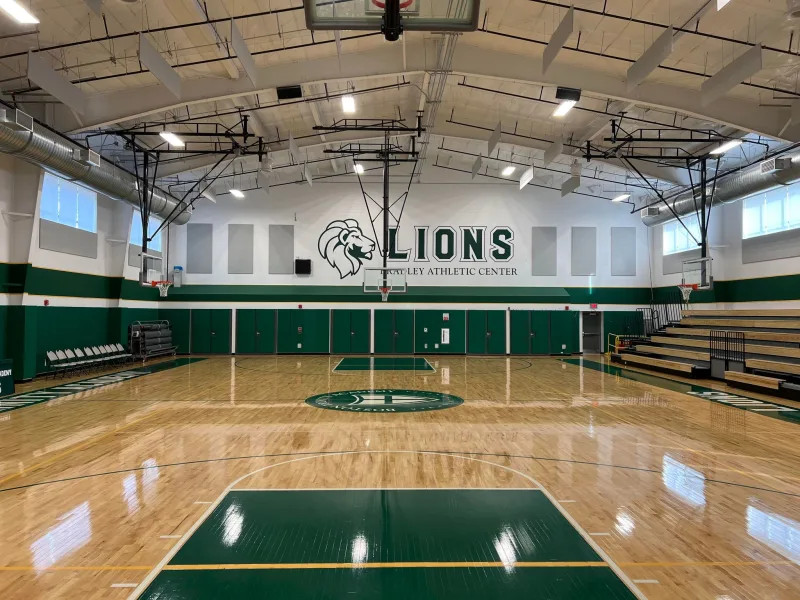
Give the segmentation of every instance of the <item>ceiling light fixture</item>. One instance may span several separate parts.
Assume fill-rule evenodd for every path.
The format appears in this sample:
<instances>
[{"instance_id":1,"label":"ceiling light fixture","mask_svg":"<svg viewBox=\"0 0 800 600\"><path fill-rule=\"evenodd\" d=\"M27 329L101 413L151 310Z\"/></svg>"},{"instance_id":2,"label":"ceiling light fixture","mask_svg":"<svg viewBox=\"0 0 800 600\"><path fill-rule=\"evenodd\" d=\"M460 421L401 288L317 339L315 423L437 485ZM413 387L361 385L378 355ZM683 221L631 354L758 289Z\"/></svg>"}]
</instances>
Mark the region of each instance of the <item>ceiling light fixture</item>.
<instances>
[{"instance_id":1,"label":"ceiling light fixture","mask_svg":"<svg viewBox=\"0 0 800 600\"><path fill-rule=\"evenodd\" d=\"M630 199L631 195L629 194L622 194L612 199L612 202L622 202L626 200Z\"/></svg>"},{"instance_id":2,"label":"ceiling light fixture","mask_svg":"<svg viewBox=\"0 0 800 600\"><path fill-rule=\"evenodd\" d=\"M553 116L559 118L564 116L571 111L573 107L577 104L581 97L581 90L574 88L558 87L556 91L556 99L561 101L560 105L553 111Z\"/></svg>"},{"instance_id":3,"label":"ceiling light fixture","mask_svg":"<svg viewBox=\"0 0 800 600\"><path fill-rule=\"evenodd\" d=\"M359 174L359 175L363 174L365 170L363 165L357 162L354 166L355 173Z\"/></svg>"},{"instance_id":4,"label":"ceiling light fixture","mask_svg":"<svg viewBox=\"0 0 800 600\"><path fill-rule=\"evenodd\" d=\"M245 195L241 190L237 189L230 189L229 192L232 195L236 198L241 199L245 197Z\"/></svg>"},{"instance_id":5,"label":"ceiling light fixture","mask_svg":"<svg viewBox=\"0 0 800 600\"><path fill-rule=\"evenodd\" d=\"M175 134L167 131L163 131L159 134L169 145L182 148L182 147L186 147L184 141Z\"/></svg>"},{"instance_id":6,"label":"ceiling light fixture","mask_svg":"<svg viewBox=\"0 0 800 600\"><path fill-rule=\"evenodd\" d=\"M0 8L20 24L38 24L40 21L15 0L0 0Z\"/></svg>"},{"instance_id":7,"label":"ceiling light fixture","mask_svg":"<svg viewBox=\"0 0 800 600\"><path fill-rule=\"evenodd\" d=\"M715 149L710 151L710 154L717 155L725 154L727 152L741 145L744 141L737 139L735 140L731 140L722 144L722 145Z\"/></svg>"},{"instance_id":8,"label":"ceiling light fixture","mask_svg":"<svg viewBox=\"0 0 800 600\"><path fill-rule=\"evenodd\" d=\"M354 96L350 95L346 95L341 98L342 102L342 106L343 112L348 113L355 113L356 109Z\"/></svg>"},{"instance_id":9,"label":"ceiling light fixture","mask_svg":"<svg viewBox=\"0 0 800 600\"><path fill-rule=\"evenodd\" d=\"M513 174L516 168L513 166L511 166L510 165L505 167L502 171L502 176L507 177Z\"/></svg>"}]
</instances>

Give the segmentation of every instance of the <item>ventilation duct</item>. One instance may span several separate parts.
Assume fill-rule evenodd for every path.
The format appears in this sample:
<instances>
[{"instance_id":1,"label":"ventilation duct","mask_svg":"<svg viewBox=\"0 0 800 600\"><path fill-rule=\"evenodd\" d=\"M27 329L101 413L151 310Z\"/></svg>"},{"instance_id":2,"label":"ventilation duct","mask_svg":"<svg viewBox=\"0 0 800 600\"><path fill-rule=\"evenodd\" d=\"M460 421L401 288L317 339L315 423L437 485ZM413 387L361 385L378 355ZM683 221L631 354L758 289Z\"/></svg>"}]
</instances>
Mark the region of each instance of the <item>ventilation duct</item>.
<instances>
[{"instance_id":1,"label":"ventilation duct","mask_svg":"<svg viewBox=\"0 0 800 600\"><path fill-rule=\"evenodd\" d=\"M712 206L732 203L755 194L769 191L792 183L800 179L800 156L791 157L785 156L772 159L724 176L717 181L712 201ZM687 190L666 201L679 216L694 214L697 210L692 191ZM673 214L663 203L652 208L658 208L658 214L642 212L642 221L648 228L675 219Z\"/></svg>"},{"instance_id":2,"label":"ventilation duct","mask_svg":"<svg viewBox=\"0 0 800 600\"><path fill-rule=\"evenodd\" d=\"M43 126L20 111L10 109L0 110L0 151L28 161L67 180L71 180L112 198L124 201L139 209L138 180L133 174L106 161L91 160L93 153ZM181 225L190 220L189 210L181 211L187 205L157 187L153 192L151 200L151 214L165 220L180 203L181 205L175 214L182 213L172 222Z\"/></svg>"}]
</instances>

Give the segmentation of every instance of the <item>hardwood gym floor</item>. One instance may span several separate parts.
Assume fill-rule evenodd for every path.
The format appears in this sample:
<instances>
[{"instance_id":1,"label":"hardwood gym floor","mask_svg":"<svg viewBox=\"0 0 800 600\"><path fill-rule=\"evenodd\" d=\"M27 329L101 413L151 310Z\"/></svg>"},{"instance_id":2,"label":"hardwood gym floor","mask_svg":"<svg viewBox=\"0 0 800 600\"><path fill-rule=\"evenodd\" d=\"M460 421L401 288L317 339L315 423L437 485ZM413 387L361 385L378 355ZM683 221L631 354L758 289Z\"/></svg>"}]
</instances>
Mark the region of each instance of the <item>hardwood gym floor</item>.
<instances>
[{"instance_id":1,"label":"hardwood gym floor","mask_svg":"<svg viewBox=\"0 0 800 600\"><path fill-rule=\"evenodd\" d=\"M800 598L800 419L789 413L702 394L702 386L676 385L677 378L636 379L636 371L607 368L601 356L585 360L449 357L374 362L337 357L214 357L190 363L163 361L151 374L132 366L133 376L0 414L0 598L284 598L288 599L391 598L529 598L536 589L551 599L624 598L715 600ZM19 392L63 384L58 381L25 386Z\"/></svg>"}]
</instances>

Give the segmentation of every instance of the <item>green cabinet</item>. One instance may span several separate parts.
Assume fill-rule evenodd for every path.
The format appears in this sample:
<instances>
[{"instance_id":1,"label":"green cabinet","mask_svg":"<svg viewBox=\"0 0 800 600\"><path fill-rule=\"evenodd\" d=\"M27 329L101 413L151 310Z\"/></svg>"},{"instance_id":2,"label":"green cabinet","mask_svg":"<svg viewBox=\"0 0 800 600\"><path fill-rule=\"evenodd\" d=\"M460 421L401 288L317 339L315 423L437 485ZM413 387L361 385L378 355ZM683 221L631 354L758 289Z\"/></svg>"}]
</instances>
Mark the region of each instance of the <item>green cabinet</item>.
<instances>
[{"instance_id":1,"label":"green cabinet","mask_svg":"<svg viewBox=\"0 0 800 600\"><path fill-rule=\"evenodd\" d=\"M580 313L575 311L550 311L550 354L571 354L580 352L579 332L580 330Z\"/></svg>"},{"instance_id":2,"label":"green cabinet","mask_svg":"<svg viewBox=\"0 0 800 600\"><path fill-rule=\"evenodd\" d=\"M331 351L335 354L346 354L351 353L368 354L370 350L370 311L362 309L358 310L335 309L331 311Z\"/></svg>"},{"instance_id":3,"label":"green cabinet","mask_svg":"<svg viewBox=\"0 0 800 600\"><path fill-rule=\"evenodd\" d=\"M528 355L545 355L550 353L550 311L539 311L515 310L511 313L511 330L510 334L511 348L511 354Z\"/></svg>"},{"instance_id":4,"label":"green cabinet","mask_svg":"<svg viewBox=\"0 0 800 600\"><path fill-rule=\"evenodd\" d=\"M467 318L467 354L506 354L506 311L490 310L469 310Z\"/></svg>"},{"instance_id":5,"label":"green cabinet","mask_svg":"<svg viewBox=\"0 0 800 600\"><path fill-rule=\"evenodd\" d=\"M326 354L330 352L330 311L326 309L278 309L277 314L277 353L311 353Z\"/></svg>"},{"instance_id":6,"label":"green cabinet","mask_svg":"<svg viewBox=\"0 0 800 600\"><path fill-rule=\"evenodd\" d=\"M276 311L272 309L236 309L236 354L268 354L275 353L275 327Z\"/></svg>"},{"instance_id":7,"label":"green cabinet","mask_svg":"<svg viewBox=\"0 0 800 600\"><path fill-rule=\"evenodd\" d=\"M191 352L197 354L229 354L231 350L231 319L232 311L228 309L191 309Z\"/></svg>"},{"instance_id":8,"label":"green cabinet","mask_svg":"<svg viewBox=\"0 0 800 600\"><path fill-rule=\"evenodd\" d=\"M431 354L466 354L466 310L419 310L415 312L414 323L414 353Z\"/></svg>"},{"instance_id":9,"label":"green cabinet","mask_svg":"<svg viewBox=\"0 0 800 600\"><path fill-rule=\"evenodd\" d=\"M387 310L374 310L374 353L379 354L410 354L414 352L414 310Z\"/></svg>"}]
</instances>

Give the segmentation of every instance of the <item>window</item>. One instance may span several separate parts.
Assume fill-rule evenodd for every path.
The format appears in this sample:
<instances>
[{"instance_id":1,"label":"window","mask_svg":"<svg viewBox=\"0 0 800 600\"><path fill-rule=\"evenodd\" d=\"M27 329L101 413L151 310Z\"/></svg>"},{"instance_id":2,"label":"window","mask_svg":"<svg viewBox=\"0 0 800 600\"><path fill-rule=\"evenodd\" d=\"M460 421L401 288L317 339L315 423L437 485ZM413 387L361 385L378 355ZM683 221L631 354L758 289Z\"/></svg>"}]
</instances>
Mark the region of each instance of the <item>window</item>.
<instances>
[{"instance_id":1,"label":"window","mask_svg":"<svg viewBox=\"0 0 800 600\"><path fill-rule=\"evenodd\" d=\"M133 213L133 217L130 236L130 243L136 245L143 246L142 230L142 220L139 211L135 210ZM156 251L160 252L162 250L161 231L148 243L148 251ZM149 237L152 237L154 232L160 227L161 221L151 216L148 223Z\"/></svg>"},{"instance_id":2,"label":"window","mask_svg":"<svg viewBox=\"0 0 800 600\"><path fill-rule=\"evenodd\" d=\"M697 241L701 239L699 219L696 214L693 214L682 217L683 224L677 220L671 221L663 225L663 254L665 255L688 251L697 248ZM694 240L686 230L687 227L694 237Z\"/></svg>"},{"instance_id":3,"label":"window","mask_svg":"<svg viewBox=\"0 0 800 600\"><path fill-rule=\"evenodd\" d=\"M800 183L748 197L743 202L743 222L742 233L744 239L800 228Z\"/></svg>"},{"instance_id":4,"label":"window","mask_svg":"<svg viewBox=\"0 0 800 600\"><path fill-rule=\"evenodd\" d=\"M42 187L40 216L43 219L71 227L95 233L97 232L97 193L49 173L45 173Z\"/></svg>"}]
</instances>

